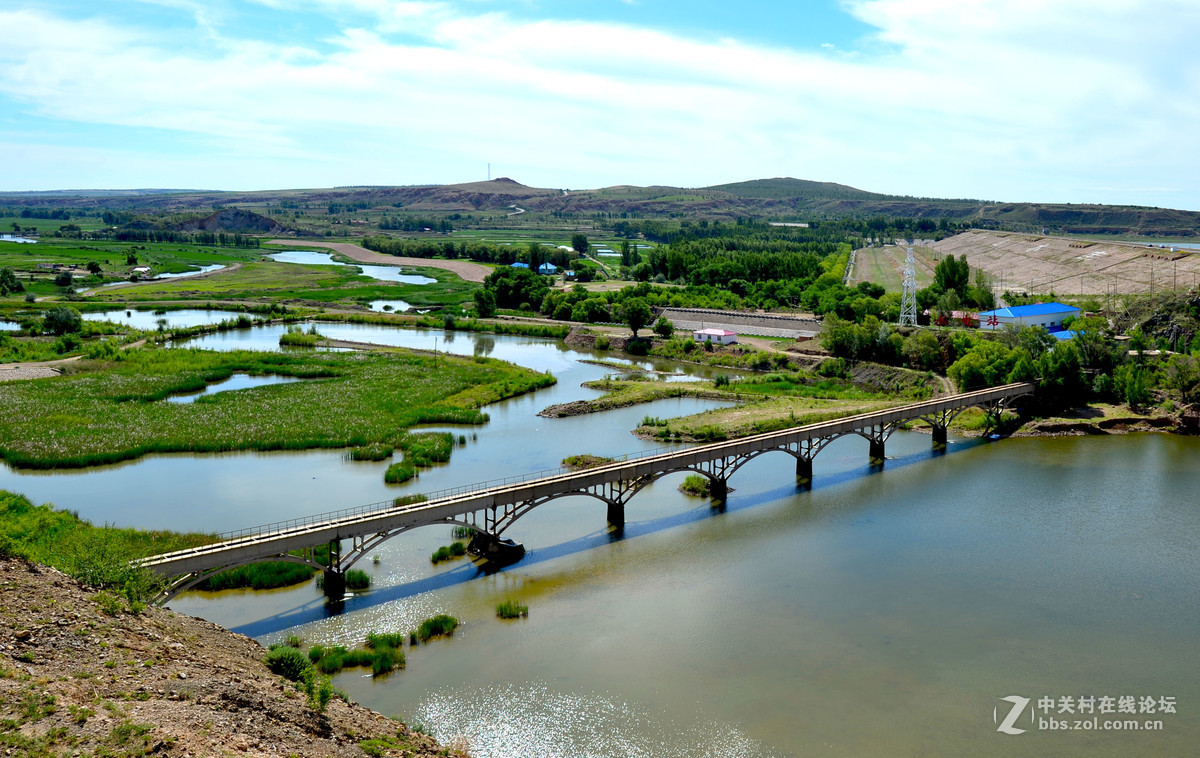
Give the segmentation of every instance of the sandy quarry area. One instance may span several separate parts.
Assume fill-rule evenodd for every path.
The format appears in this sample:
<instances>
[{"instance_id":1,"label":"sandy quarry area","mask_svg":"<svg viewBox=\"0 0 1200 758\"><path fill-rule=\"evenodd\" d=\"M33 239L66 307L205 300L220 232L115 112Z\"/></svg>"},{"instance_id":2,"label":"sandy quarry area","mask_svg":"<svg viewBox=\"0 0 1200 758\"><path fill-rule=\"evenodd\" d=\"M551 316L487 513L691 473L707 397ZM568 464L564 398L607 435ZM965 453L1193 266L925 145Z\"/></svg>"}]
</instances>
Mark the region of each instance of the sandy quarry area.
<instances>
[{"instance_id":1,"label":"sandy quarry area","mask_svg":"<svg viewBox=\"0 0 1200 758\"><path fill-rule=\"evenodd\" d=\"M358 262L373 265L415 266L441 269L453 272L466 281L475 282L482 282L492 269L484 265L468 261L403 257L381 254L352 243L343 243L316 241L275 239L267 244L304 248L324 248L340 253Z\"/></svg>"},{"instance_id":2,"label":"sandy quarry area","mask_svg":"<svg viewBox=\"0 0 1200 758\"><path fill-rule=\"evenodd\" d=\"M1170 242L1151 244L1097 241L988 231L970 231L932 244L931 248L939 255L966 255L970 266L981 268L993 276L1001 289L1065 295L1093 295L1139 293L1176 289L1182 291L1200 284L1200 252L1178 247L1173 253Z\"/></svg>"}]
</instances>

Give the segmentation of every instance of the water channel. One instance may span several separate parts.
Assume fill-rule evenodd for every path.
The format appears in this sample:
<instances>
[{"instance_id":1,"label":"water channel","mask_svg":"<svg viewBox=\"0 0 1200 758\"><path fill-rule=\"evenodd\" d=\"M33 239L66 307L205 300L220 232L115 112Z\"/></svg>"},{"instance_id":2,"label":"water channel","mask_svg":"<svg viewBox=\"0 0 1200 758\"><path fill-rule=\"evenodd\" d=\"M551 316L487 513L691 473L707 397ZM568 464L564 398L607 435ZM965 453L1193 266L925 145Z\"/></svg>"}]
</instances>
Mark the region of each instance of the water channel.
<instances>
[{"instance_id":1,"label":"water channel","mask_svg":"<svg viewBox=\"0 0 1200 758\"><path fill-rule=\"evenodd\" d=\"M411 649L406 670L376 680L358 669L339 674L334 683L371 709L421 722L442 740L463 739L478 758L505 756L1068 755L1184 755L1200 741L1200 476L1197 439L1159 435L952 442L944 455L933 454L928 435L902 431L891 437L883 470L869 469L864 439L841 438L816 457L814 489L797 493L790 456L764 455L737 472L723 513L678 492L679 475L659 480L629 503L624 537L608 534L603 504L587 498L560 499L535 510L506 532L529 547L527 558L499 573L484 574L466 560L432 566L428 554L451 541L448 528L428 528L391 541L358 566L373 576L374 586L331 616L314 585L268 592L192 593L170 605L270 643L296 633L308 644L357 644L370 631L407 630L434 613L451 613L463 622L455 637ZM320 323L327 336L499 357L557 375L556 387L492 406L486 426L453 430L471 439L450 461L400 488L382 484L383 463L353 463L338 452L164 456L79 472L0 472L0 487L73 509L95 522L161 528L220 530L551 467L571 453L615 454L653 448L627 434L643 415L680 415L713 406L703 401L675 400L588 417L541 419L535 413L548 404L595 395L578 384L613 370L579 361L600 358L553 341ZM996 731L1010 697L1100 697L1175 698L1177 713L1124 718L1162 719L1162 732L1045 732L1025 720L1021 736ZM279 326L208 335L191 343L207 347L277 349ZM512 596L530 605L530 618L506 623L494 617L495 604ZM680 374L693 370L658 363L641 366Z\"/></svg>"}]
</instances>

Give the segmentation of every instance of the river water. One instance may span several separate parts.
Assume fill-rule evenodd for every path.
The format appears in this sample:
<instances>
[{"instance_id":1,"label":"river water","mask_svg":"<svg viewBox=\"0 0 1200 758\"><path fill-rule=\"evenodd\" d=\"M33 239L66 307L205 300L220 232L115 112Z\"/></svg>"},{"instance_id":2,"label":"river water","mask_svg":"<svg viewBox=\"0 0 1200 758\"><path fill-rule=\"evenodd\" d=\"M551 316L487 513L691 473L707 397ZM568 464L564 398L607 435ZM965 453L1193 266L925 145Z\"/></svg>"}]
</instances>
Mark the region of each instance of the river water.
<instances>
[{"instance_id":1,"label":"river water","mask_svg":"<svg viewBox=\"0 0 1200 758\"><path fill-rule=\"evenodd\" d=\"M375 558L357 564L373 576L373 587L332 616L313 585L262 593L188 594L170 605L270 643L296 633L308 644L357 644L370 631L404 631L437 612L462 620L454 637L409 650L407 669L376 680L356 669L337 675L335 684L372 709L420 722L442 740L465 742L474 756L1189 755L1200 738L1200 476L1197 439L1160 435L952 442L943 456L932 453L929 435L901 431L890 438L882 471L867 466L867 442L856 437L837 440L815 458L813 490L796 491L792 458L781 453L762 456L735 473L724 512L677 492L680 475L661 479L630 501L623 538L607 533L604 505L587 498L562 499L536 509L506 532L529 547L527 558L499 573L485 575L466 559L433 566L427 556L452 538L445 527L422 529L380 545ZM560 383L551 389L491 406L487 426L453 430L473 438L445 465L398 489L382 484L382 464L351 463L335 452L154 457L116 467L48 475L0 470L0 486L75 509L98 523L221 530L554 466L571 453L615 454L652 448L627 434L642 416L690 413L712 404L680 400L588 417L541 419L534 414L548 404L595 395L577 385L611 370L578 361L591 357L551 341L321 324L339 337L492 355L556 374ZM1041 730L1029 715L1073 721L1078 715L1059 712L1059 700L1173 697L1176 713L1095 715L1099 719L1161 719L1161 732ZM268 328L203 337L199 344L216 347L277 342ZM505 622L494 617L494 605L510 597L530 605L529 619ZM1032 699L1011 735L998 732L1014 696ZM1050 713L1035 709L1048 696L1057 703Z\"/></svg>"}]
</instances>

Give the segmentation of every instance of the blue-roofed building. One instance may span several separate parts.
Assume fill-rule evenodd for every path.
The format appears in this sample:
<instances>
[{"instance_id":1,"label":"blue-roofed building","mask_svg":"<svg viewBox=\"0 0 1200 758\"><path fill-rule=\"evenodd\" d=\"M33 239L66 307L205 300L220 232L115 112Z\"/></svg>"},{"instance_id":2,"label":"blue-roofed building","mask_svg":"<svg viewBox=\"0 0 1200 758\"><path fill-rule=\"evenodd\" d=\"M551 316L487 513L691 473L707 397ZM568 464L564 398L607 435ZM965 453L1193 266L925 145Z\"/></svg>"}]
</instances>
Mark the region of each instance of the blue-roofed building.
<instances>
[{"instance_id":1,"label":"blue-roofed building","mask_svg":"<svg viewBox=\"0 0 1200 758\"><path fill-rule=\"evenodd\" d=\"M1055 302L1020 306L1015 306L978 313L980 328L991 330L1000 329L1007 325L1020 326L1042 326L1052 333L1064 330L1063 321L1069 317L1079 317L1082 313L1079 308Z\"/></svg>"},{"instance_id":2,"label":"blue-roofed building","mask_svg":"<svg viewBox=\"0 0 1200 758\"><path fill-rule=\"evenodd\" d=\"M549 262L545 262L538 267L537 273L543 275L555 275L558 270L557 266Z\"/></svg>"},{"instance_id":3,"label":"blue-roofed building","mask_svg":"<svg viewBox=\"0 0 1200 758\"><path fill-rule=\"evenodd\" d=\"M520 262L515 262L509 265L513 268L524 269L529 269L529 264Z\"/></svg>"}]
</instances>

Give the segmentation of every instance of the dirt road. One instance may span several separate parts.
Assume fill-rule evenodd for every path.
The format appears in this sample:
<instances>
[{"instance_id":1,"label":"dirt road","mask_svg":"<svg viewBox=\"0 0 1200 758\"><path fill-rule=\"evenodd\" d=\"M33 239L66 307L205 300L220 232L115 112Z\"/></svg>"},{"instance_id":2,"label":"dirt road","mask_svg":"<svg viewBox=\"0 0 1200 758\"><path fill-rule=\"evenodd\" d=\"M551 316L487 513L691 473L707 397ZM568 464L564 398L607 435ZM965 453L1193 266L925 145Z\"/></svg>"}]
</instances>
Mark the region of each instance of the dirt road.
<instances>
[{"instance_id":1,"label":"dirt road","mask_svg":"<svg viewBox=\"0 0 1200 758\"><path fill-rule=\"evenodd\" d=\"M359 262L374 265L393 265L437 268L453 272L466 281L475 282L482 282L492 269L477 263L466 261L400 257L378 253L352 243L342 243L318 241L292 240L278 240L271 240L268 244L308 248L323 248L332 250Z\"/></svg>"}]
</instances>

